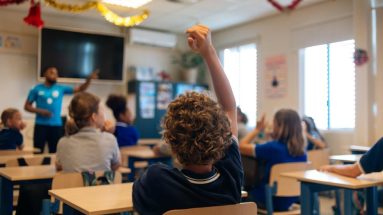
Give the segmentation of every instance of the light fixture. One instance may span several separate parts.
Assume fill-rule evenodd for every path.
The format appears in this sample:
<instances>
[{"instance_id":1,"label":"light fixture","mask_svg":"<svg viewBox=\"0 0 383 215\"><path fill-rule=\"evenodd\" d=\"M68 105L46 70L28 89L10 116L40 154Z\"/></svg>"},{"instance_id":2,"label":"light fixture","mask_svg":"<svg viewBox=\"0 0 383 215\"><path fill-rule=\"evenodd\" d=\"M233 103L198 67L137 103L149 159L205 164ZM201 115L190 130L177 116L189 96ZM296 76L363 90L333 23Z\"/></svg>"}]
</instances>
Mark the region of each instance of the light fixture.
<instances>
[{"instance_id":1,"label":"light fixture","mask_svg":"<svg viewBox=\"0 0 383 215\"><path fill-rule=\"evenodd\" d=\"M116 5L124 7L135 8L135 9L140 7L150 2L152 0L102 0L103 3L112 4L112 5Z\"/></svg>"}]
</instances>

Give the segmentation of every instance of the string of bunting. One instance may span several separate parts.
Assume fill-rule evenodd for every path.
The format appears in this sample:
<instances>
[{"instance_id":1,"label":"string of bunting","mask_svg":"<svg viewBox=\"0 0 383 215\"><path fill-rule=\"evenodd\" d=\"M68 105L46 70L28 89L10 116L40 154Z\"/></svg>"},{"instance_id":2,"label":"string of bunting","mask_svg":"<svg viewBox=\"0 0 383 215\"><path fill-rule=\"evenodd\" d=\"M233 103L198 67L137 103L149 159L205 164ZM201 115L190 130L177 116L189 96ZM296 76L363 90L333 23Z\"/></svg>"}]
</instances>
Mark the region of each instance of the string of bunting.
<instances>
[{"instance_id":1,"label":"string of bunting","mask_svg":"<svg viewBox=\"0 0 383 215\"><path fill-rule=\"evenodd\" d=\"M98 3L97 8L99 12L103 15L106 20L118 26L121 26L128 27L137 25L141 23L146 19L149 17L149 11L147 10L142 10L144 11L140 14L133 16L122 17L113 12L107 8L104 4Z\"/></svg>"},{"instance_id":2,"label":"string of bunting","mask_svg":"<svg viewBox=\"0 0 383 215\"><path fill-rule=\"evenodd\" d=\"M0 6L6 6L10 4L20 4L28 0L0 0Z\"/></svg>"},{"instance_id":3,"label":"string of bunting","mask_svg":"<svg viewBox=\"0 0 383 215\"><path fill-rule=\"evenodd\" d=\"M141 23L149 17L149 11L147 10L143 10L143 12L137 15L132 16L122 17L116 14L103 4L99 2L95 1L89 1L81 5L77 5L60 3L58 1L54 0L45 0L45 3L50 6L58 10L72 12L82 12L93 8L97 8L97 9L102 16L108 21L118 26L130 27L133 26L137 25ZM0 0L0 1L4 1L5 0Z\"/></svg>"},{"instance_id":4,"label":"string of bunting","mask_svg":"<svg viewBox=\"0 0 383 215\"><path fill-rule=\"evenodd\" d=\"M85 3L80 5L76 5L60 3L55 0L45 0L45 3L54 8L62 11L75 12L75 13L80 12L82 12L96 7L98 3L97 1L89 1Z\"/></svg>"}]
</instances>

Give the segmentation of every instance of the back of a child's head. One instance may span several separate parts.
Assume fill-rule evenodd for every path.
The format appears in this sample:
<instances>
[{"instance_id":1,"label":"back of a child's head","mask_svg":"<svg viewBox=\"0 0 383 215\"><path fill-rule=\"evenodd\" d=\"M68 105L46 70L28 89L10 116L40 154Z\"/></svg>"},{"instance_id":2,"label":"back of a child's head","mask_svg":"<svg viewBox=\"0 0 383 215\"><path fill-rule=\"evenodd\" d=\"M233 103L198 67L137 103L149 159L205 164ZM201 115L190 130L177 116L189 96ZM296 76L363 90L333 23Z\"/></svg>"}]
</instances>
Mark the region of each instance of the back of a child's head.
<instances>
[{"instance_id":1,"label":"back of a child's head","mask_svg":"<svg viewBox=\"0 0 383 215\"><path fill-rule=\"evenodd\" d=\"M76 94L75 95L71 101L68 110L69 108L69 113L70 119L67 121L65 129L66 129L66 133L69 135L76 133L82 128L90 125L90 121L93 113L98 113L100 100L98 97L92 94L85 92L81 92Z\"/></svg>"},{"instance_id":2,"label":"back of a child's head","mask_svg":"<svg viewBox=\"0 0 383 215\"><path fill-rule=\"evenodd\" d=\"M120 121L120 114L122 114L126 112L127 108L127 103L126 98L122 95L110 94L107 99L106 104L112 111L114 116L117 121Z\"/></svg>"},{"instance_id":3,"label":"back of a child's head","mask_svg":"<svg viewBox=\"0 0 383 215\"><path fill-rule=\"evenodd\" d=\"M243 113L240 107L237 107L237 116L238 122L243 122L241 123L247 124L248 120L248 119L245 113Z\"/></svg>"},{"instance_id":4,"label":"back of a child's head","mask_svg":"<svg viewBox=\"0 0 383 215\"><path fill-rule=\"evenodd\" d=\"M1 115L1 125L7 127L9 127L8 122L8 120L12 119L16 113L19 113L19 110L15 108L8 108L4 110Z\"/></svg>"},{"instance_id":5,"label":"back of a child's head","mask_svg":"<svg viewBox=\"0 0 383 215\"><path fill-rule=\"evenodd\" d=\"M172 150L176 155L179 161L184 165L193 164L199 165L210 164L222 158L225 148L230 141L231 135L230 123L225 113L215 101L208 96L204 94L193 92L188 92L176 98L176 99L169 104L167 111L162 123L164 140L171 145Z\"/></svg>"},{"instance_id":6,"label":"back of a child's head","mask_svg":"<svg viewBox=\"0 0 383 215\"><path fill-rule=\"evenodd\" d=\"M294 156L304 155L304 141L302 129L301 119L298 113L291 109L281 109L275 114L274 119L274 131L273 135L275 139L283 143L287 144L290 154Z\"/></svg>"}]
</instances>

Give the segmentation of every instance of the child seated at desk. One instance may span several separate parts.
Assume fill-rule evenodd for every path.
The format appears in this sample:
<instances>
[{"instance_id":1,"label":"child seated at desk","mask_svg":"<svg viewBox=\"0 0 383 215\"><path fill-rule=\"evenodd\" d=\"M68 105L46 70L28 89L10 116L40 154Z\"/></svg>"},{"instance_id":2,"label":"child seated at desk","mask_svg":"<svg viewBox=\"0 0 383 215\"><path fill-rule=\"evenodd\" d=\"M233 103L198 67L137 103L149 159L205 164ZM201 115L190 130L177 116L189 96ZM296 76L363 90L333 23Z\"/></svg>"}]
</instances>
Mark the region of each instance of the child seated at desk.
<instances>
[{"instance_id":1,"label":"child seated at desk","mask_svg":"<svg viewBox=\"0 0 383 215\"><path fill-rule=\"evenodd\" d=\"M215 50L211 43L210 31L206 26L196 25L187 30L189 46L203 57L209 68L217 98L218 103L205 94L189 92L178 97L170 103L163 121L163 138L171 147L172 151L183 166L181 170L161 164L151 165L147 170L133 185L133 204L139 214L162 214L168 210L221 205L239 203L241 199L241 190L243 174L237 139L236 106L234 96L227 78L222 68Z\"/></svg>"},{"instance_id":2,"label":"child seated at desk","mask_svg":"<svg viewBox=\"0 0 383 215\"><path fill-rule=\"evenodd\" d=\"M5 110L4 110L1 115L0 136L0 150L10 150L23 149L24 145L23 144L23 137L19 130L21 130L25 127L25 123L22 120L22 116L18 109L13 108L9 108Z\"/></svg>"},{"instance_id":3,"label":"child seated at desk","mask_svg":"<svg viewBox=\"0 0 383 215\"><path fill-rule=\"evenodd\" d=\"M107 171L119 169L120 161L120 154L116 138L111 133L100 131L104 127L105 121L104 112L103 108L100 104L99 98L87 92L81 92L74 96L69 106L69 114L71 118L68 121L66 125L66 132L68 135L61 138L58 143L57 150L56 166L58 170L62 170L66 172L101 171Z\"/></svg>"},{"instance_id":4,"label":"child seated at desk","mask_svg":"<svg viewBox=\"0 0 383 215\"><path fill-rule=\"evenodd\" d=\"M135 127L131 125L133 121L133 117L130 111L127 106L127 102L125 97L121 95L117 95L111 94L113 95L109 95L106 104L113 112L113 114L117 122L115 128L113 132L117 139L119 147L132 146L137 144L139 137L138 131Z\"/></svg>"},{"instance_id":5,"label":"child seated at desk","mask_svg":"<svg viewBox=\"0 0 383 215\"><path fill-rule=\"evenodd\" d=\"M307 150L321 149L326 148L327 145L324 138L320 133L316 126L313 118L308 116L304 116L302 119L303 125L303 129L306 136L307 142Z\"/></svg>"},{"instance_id":6,"label":"child seated at desk","mask_svg":"<svg viewBox=\"0 0 383 215\"><path fill-rule=\"evenodd\" d=\"M272 166L279 163L298 162L303 162L307 161L307 157L305 153L304 144L304 140L302 130L301 119L296 111L289 109L281 109L275 114L273 122L273 135L274 140L261 144L251 144L252 140L260 131L264 129L266 125L265 121L265 117L262 117L260 121L258 121L255 129L242 139L239 146L241 154L254 157L259 160L265 162L265 169L264 176L261 183L252 190L250 192L252 197L259 207L265 207L265 185L269 183L270 173ZM296 197L274 197L273 202L274 210L279 211L287 211L291 205L299 199Z\"/></svg>"}]
</instances>

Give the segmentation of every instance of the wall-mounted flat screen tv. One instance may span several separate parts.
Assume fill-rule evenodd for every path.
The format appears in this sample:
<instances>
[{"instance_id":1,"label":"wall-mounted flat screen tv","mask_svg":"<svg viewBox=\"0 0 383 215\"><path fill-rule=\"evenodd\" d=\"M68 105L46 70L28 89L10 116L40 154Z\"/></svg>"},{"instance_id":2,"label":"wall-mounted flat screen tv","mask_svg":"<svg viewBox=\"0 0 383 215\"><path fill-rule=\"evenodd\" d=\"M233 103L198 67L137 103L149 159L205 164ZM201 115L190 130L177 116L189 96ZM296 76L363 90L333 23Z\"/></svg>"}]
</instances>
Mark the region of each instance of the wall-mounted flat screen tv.
<instances>
[{"instance_id":1,"label":"wall-mounted flat screen tv","mask_svg":"<svg viewBox=\"0 0 383 215\"><path fill-rule=\"evenodd\" d=\"M95 34L61 30L46 28L41 29L40 43L38 76L42 79L45 69L53 66L58 69L59 76L59 80L66 81L74 81L88 77L92 71L99 69L99 80L118 82L122 82L124 79L123 70L124 48L124 38L115 36Z\"/></svg>"}]
</instances>

